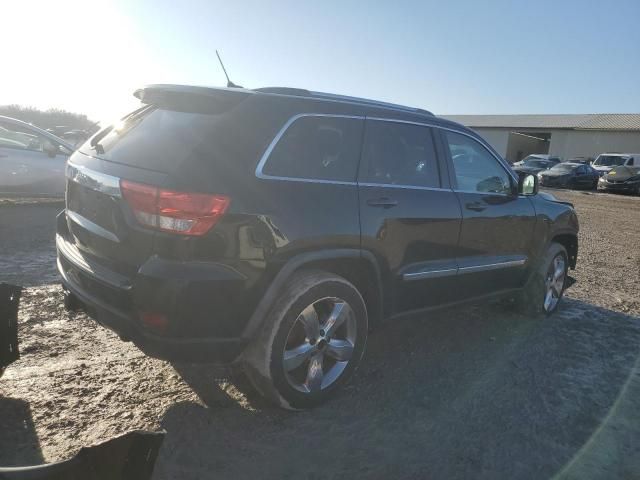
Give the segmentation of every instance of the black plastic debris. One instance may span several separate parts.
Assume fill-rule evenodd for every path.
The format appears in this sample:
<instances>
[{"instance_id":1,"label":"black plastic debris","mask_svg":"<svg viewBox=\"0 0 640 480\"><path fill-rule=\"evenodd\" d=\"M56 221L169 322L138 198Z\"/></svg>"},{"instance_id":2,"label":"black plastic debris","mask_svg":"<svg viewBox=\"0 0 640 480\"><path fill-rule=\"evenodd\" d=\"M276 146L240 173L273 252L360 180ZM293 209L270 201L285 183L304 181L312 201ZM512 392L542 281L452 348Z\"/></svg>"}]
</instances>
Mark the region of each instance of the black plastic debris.
<instances>
[{"instance_id":1,"label":"black plastic debris","mask_svg":"<svg viewBox=\"0 0 640 480\"><path fill-rule=\"evenodd\" d=\"M18 310L22 287L0 282L0 377L7 366L19 358L17 323L18 317Z\"/></svg>"},{"instance_id":2,"label":"black plastic debris","mask_svg":"<svg viewBox=\"0 0 640 480\"><path fill-rule=\"evenodd\" d=\"M35 466L4 468L0 468L0 480L147 480L151 478L157 456L166 432L133 431L123 435L94 446L82 448L77 455L67 461Z\"/></svg>"}]
</instances>

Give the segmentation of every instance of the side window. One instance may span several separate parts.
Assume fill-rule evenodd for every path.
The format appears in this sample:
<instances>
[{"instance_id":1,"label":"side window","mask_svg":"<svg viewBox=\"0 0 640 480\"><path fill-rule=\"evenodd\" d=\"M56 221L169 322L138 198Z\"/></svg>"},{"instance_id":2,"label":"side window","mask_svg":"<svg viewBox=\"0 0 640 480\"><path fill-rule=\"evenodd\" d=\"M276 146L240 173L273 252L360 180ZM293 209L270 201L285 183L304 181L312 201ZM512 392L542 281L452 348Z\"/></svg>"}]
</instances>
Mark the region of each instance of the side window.
<instances>
[{"instance_id":1,"label":"side window","mask_svg":"<svg viewBox=\"0 0 640 480\"><path fill-rule=\"evenodd\" d=\"M445 136L453 163L458 190L472 192L510 194L513 192L511 178L505 169L493 155L482 145L477 141L467 136L446 130Z\"/></svg>"},{"instance_id":2,"label":"side window","mask_svg":"<svg viewBox=\"0 0 640 480\"><path fill-rule=\"evenodd\" d=\"M576 173L579 175L583 175L587 173L585 167L581 166L579 168L578 166Z\"/></svg>"},{"instance_id":3,"label":"side window","mask_svg":"<svg viewBox=\"0 0 640 480\"><path fill-rule=\"evenodd\" d=\"M344 181L355 181L360 154L363 120L351 118L312 116L300 117L292 123L277 143L263 167L263 173L274 176L321 180Z\"/></svg>"},{"instance_id":4,"label":"side window","mask_svg":"<svg viewBox=\"0 0 640 480\"><path fill-rule=\"evenodd\" d=\"M366 169L361 175L364 182L395 185L435 187L440 187L439 173L431 128L417 125L375 120L369 120L367 124L363 149L362 162Z\"/></svg>"},{"instance_id":5,"label":"side window","mask_svg":"<svg viewBox=\"0 0 640 480\"><path fill-rule=\"evenodd\" d=\"M0 147L13 149L37 151L42 152L47 142L46 138L35 133L24 127L7 122L0 122Z\"/></svg>"},{"instance_id":6,"label":"side window","mask_svg":"<svg viewBox=\"0 0 640 480\"><path fill-rule=\"evenodd\" d=\"M628 162L627 165L629 166L633 166L634 164L634 159L635 158L631 157Z\"/></svg>"}]
</instances>

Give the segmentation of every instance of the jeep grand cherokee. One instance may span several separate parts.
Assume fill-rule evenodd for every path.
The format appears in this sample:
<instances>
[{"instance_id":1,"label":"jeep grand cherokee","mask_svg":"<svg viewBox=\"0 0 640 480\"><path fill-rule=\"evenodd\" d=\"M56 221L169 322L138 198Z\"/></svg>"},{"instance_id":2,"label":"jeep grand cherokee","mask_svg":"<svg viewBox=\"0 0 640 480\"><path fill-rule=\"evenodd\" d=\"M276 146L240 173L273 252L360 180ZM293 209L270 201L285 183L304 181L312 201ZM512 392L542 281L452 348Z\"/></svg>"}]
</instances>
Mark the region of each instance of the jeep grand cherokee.
<instances>
[{"instance_id":1,"label":"jeep grand cherokee","mask_svg":"<svg viewBox=\"0 0 640 480\"><path fill-rule=\"evenodd\" d=\"M510 296L524 309L549 315L556 309L564 291L568 267L576 268L578 221L573 207L537 191L537 178L518 174L475 132L423 110L368 100L279 87L255 90L152 85L135 92L144 106L98 133L71 156L67 168L66 210L57 217L58 266L70 306L81 302L95 319L152 356L165 359L242 366L256 387L271 400L287 408L305 408L322 402L352 374L364 353L368 332L384 319L452 304Z\"/></svg>"}]
</instances>

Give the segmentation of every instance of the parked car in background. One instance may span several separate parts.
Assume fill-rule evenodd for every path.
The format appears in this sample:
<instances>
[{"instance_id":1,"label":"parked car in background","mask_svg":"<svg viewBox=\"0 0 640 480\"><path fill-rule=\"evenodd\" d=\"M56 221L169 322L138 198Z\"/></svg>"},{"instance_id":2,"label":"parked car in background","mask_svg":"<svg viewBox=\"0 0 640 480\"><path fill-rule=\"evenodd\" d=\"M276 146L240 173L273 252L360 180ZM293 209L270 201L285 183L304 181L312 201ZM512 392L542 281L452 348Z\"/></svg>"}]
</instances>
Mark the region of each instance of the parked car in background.
<instances>
[{"instance_id":1,"label":"parked car in background","mask_svg":"<svg viewBox=\"0 0 640 480\"><path fill-rule=\"evenodd\" d=\"M615 167L620 166L640 166L640 153L602 153L596 158L592 165L601 176L610 171Z\"/></svg>"},{"instance_id":2,"label":"parked car in background","mask_svg":"<svg viewBox=\"0 0 640 480\"><path fill-rule=\"evenodd\" d=\"M620 192L640 194L640 166L619 166L613 168L606 174L601 176L598 183L598 190L613 192Z\"/></svg>"},{"instance_id":3,"label":"parked car in background","mask_svg":"<svg viewBox=\"0 0 640 480\"><path fill-rule=\"evenodd\" d=\"M8 117L0 116L0 195L63 196L65 191L65 164L74 147L66 141L44 130L22 121Z\"/></svg>"},{"instance_id":4,"label":"parked car in background","mask_svg":"<svg viewBox=\"0 0 640 480\"><path fill-rule=\"evenodd\" d=\"M534 158L536 159L528 159L522 162L518 162L519 164L512 167L514 171L519 172L535 175L542 171L552 168L552 167L558 163L552 161L540 159Z\"/></svg>"},{"instance_id":5,"label":"parked car in background","mask_svg":"<svg viewBox=\"0 0 640 480\"><path fill-rule=\"evenodd\" d=\"M84 303L92 316L151 355L176 361L211 362L244 368L258 390L282 407L298 409L320 404L351 376L361 359L369 330L383 319L453 304L505 296L517 299L515 305L526 311L549 315L557 308L566 285L567 269L576 267L578 219L571 205L537 192L536 176L518 175L476 132L423 110L369 100L287 88L248 90L153 84L135 93L145 106L98 133L69 158L66 209L58 216L56 244L67 306Z\"/></svg>"},{"instance_id":6,"label":"parked car in background","mask_svg":"<svg viewBox=\"0 0 640 480\"><path fill-rule=\"evenodd\" d=\"M557 164L561 162L561 158L557 156L553 156L548 154L531 154L524 158L523 160L513 163L513 166L523 166L529 161L544 161L552 163L553 165Z\"/></svg>"},{"instance_id":7,"label":"parked car in background","mask_svg":"<svg viewBox=\"0 0 640 480\"><path fill-rule=\"evenodd\" d=\"M546 187L594 189L597 187L599 175L591 166L577 163L562 162L547 170L538 173L539 184Z\"/></svg>"}]
</instances>

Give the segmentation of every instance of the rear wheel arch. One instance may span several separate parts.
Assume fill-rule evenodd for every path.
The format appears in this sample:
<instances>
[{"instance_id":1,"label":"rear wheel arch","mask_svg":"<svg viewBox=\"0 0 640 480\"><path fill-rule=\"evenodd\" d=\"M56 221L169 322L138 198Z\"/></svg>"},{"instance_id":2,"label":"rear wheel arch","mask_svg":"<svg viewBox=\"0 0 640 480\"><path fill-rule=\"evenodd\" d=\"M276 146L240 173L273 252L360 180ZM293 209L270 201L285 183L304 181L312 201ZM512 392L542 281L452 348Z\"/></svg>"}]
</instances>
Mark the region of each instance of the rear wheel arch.
<instances>
[{"instance_id":1,"label":"rear wheel arch","mask_svg":"<svg viewBox=\"0 0 640 480\"><path fill-rule=\"evenodd\" d=\"M369 323L369 329L375 328L384 317L384 302L381 276L378 264L374 256L369 252L358 249L330 249L300 254L291 258L282 266L265 292L254 311L242 336L246 339L250 339L254 337L262 325L267 314L282 292L287 282L293 275L302 270L319 270L335 274L344 278L356 287L365 301Z\"/></svg>"}]
</instances>

